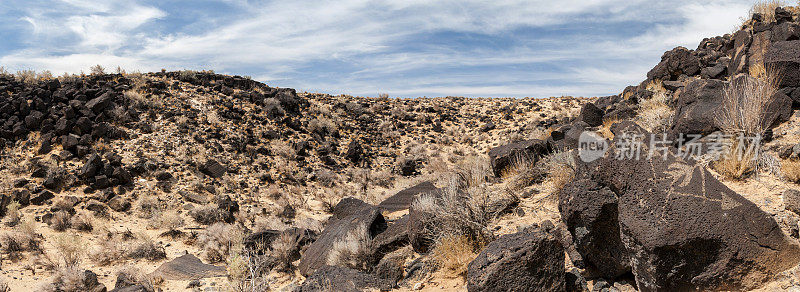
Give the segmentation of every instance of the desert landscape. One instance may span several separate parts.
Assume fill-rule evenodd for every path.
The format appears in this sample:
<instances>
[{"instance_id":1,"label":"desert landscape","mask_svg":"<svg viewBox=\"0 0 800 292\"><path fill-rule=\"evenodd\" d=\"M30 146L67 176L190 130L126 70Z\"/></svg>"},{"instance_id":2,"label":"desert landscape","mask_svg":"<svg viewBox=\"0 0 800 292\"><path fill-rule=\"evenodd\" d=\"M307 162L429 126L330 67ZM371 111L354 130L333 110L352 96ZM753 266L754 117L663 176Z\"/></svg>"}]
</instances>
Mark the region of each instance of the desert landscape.
<instances>
[{"instance_id":1,"label":"desert landscape","mask_svg":"<svg viewBox=\"0 0 800 292\"><path fill-rule=\"evenodd\" d=\"M265 84L248 77L189 70L142 73L94 66L87 73L56 76L47 71L0 72L0 291L671 291L800 291L800 110L800 9L770 1L757 5L734 33L703 39L696 49L677 47L665 53L638 85L629 86L617 95L599 97L499 98L457 97L364 97L307 92Z\"/></svg>"}]
</instances>

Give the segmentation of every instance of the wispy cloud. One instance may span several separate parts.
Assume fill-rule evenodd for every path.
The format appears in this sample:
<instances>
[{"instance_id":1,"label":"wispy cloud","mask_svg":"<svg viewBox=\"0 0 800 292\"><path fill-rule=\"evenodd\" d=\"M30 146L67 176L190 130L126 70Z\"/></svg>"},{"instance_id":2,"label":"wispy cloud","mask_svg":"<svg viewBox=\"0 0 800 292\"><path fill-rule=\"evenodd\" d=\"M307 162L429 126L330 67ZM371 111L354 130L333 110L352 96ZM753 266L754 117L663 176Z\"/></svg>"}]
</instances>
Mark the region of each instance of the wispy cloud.
<instances>
[{"instance_id":1,"label":"wispy cloud","mask_svg":"<svg viewBox=\"0 0 800 292\"><path fill-rule=\"evenodd\" d=\"M681 45L693 48L702 38L731 32L754 0L708 1L581 0L547 1L500 0L491 2L473 0L423 1L354 0L336 1L309 0L305 1L203 0L187 2L144 0L115 0L100 2L83 0L33 1L12 0L0 2L0 36L10 36L10 42L0 46L0 65L13 69L34 69L76 73L98 63L107 67L121 66L130 70L152 71L162 69L213 69L219 72L253 76L276 86L297 88L301 90L368 95L383 93L405 96L428 95L506 96L601 95L617 93L625 86L640 81L665 50Z\"/></svg>"}]
</instances>

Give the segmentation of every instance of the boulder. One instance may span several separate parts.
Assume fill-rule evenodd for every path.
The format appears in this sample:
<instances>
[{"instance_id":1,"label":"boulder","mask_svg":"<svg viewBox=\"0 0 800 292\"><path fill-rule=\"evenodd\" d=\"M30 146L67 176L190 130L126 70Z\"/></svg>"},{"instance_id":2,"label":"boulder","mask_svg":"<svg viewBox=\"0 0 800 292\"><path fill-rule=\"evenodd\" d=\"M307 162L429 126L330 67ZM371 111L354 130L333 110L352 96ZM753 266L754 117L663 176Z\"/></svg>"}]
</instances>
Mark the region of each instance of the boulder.
<instances>
[{"instance_id":1,"label":"boulder","mask_svg":"<svg viewBox=\"0 0 800 292\"><path fill-rule=\"evenodd\" d=\"M565 286L565 255L563 246L557 236L540 230L531 230L502 236L485 247L477 257L468 265L467 276L467 291L563 291Z\"/></svg>"},{"instance_id":2,"label":"boulder","mask_svg":"<svg viewBox=\"0 0 800 292\"><path fill-rule=\"evenodd\" d=\"M374 261L381 260L385 255L395 251L409 244L408 229L408 215L406 215L388 225L387 229L376 236L372 242L372 257Z\"/></svg>"},{"instance_id":3,"label":"boulder","mask_svg":"<svg viewBox=\"0 0 800 292\"><path fill-rule=\"evenodd\" d=\"M667 52L663 55L660 63L647 73L648 80L659 80L663 81L670 80L675 80L681 75L693 76L700 71L700 63L699 58L693 54L693 52L683 47L679 47Z\"/></svg>"},{"instance_id":4,"label":"boulder","mask_svg":"<svg viewBox=\"0 0 800 292\"><path fill-rule=\"evenodd\" d=\"M348 146L347 153L346 151L345 158L355 164L360 163L364 158L364 150L362 145L357 139L353 139Z\"/></svg>"},{"instance_id":5,"label":"boulder","mask_svg":"<svg viewBox=\"0 0 800 292\"><path fill-rule=\"evenodd\" d=\"M669 133L669 139L674 141L680 134L689 135L696 134L707 135L719 129L715 120L716 113L723 101L726 83L720 80L701 80L691 81L685 88L678 98L675 107L676 111Z\"/></svg>"},{"instance_id":6,"label":"boulder","mask_svg":"<svg viewBox=\"0 0 800 292\"><path fill-rule=\"evenodd\" d=\"M603 187L590 179L580 179L567 184L560 193L559 210L573 241L574 246L583 259L584 263L598 272L605 277L610 278L617 277L630 271L628 256L625 252L625 248L621 240L618 219L618 196L607 187Z\"/></svg>"},{"instance_id":7,"label":"boulder","mask_svg":"<svg viewBox=\"0 0 800 292\"><path fill-rule=\"evenodd\" d=\"M407 210L411 205L411 204L416 197L422 194L427 194L440 191L430 182L424 182L406 189L405 189L382 201L378 206L383 209L392 212Z\"/></svg>"},{"instance_id":8,"label":"boulder","mask_svg":"<svg viewBox=\"0 0 800 292\"><path fill-rule=\"evenodd\" d=\"M587 124L592 127L596 127L603 124L603 118L604 112L592 103L588 103L582 108L579 117L579 119Z\"/></svg>"},{"instance_id":9,"label":"boulder","mask_svg":"<svg viewBox=\"0 0 800 292\"><path fill-rule=\"evenodd\" d=\"M764 59L765 67L779 73L781 77L780 87L796 87L800 86L800 40L792 40L794 41L773 42L766 52Z\"/></svg>"},{"instance_id":10,"label":"boulder","mask_svg":"<svg viewBox=\"0 0 800 292\"><path fill-rule=\"evenodd\" d=\"M546 142L538 139L534 139L532 140L520 141L490 149L488 153L493 171L496 177L500 177L505 168L511 165L515 159L525 159L532 160L533 163L541 156L547 153L547 149Z\"/></svg>"},{"instance_id":11,"label":"boulder","mask_svg":"<svg viewBox=\"0 0 800 292\"><path fill-rule=\"evenodd\" d=\"M671 152L661 153L651 159L615 159L616 146L627 133L646 135L642 145L643 154L648 152L649 133L632 123L624 123L612 128L616 139L605 158L584 165L579 179L590 179L614 192L619 198L617 205L620 235L639 291L706 290L738 290L755 288L770 278L800 262L800 245L785 236L773 218L754 204L725 186L704 167L685 160Z\"/></svg>"},{"instance_id":12,"label":"boulder","mask_svg":"<svg viewBox=\"0 0 800 292\"><path fill-rule=\"evenodd\" d=\"M219 178L223 176L227 171L227 169L215 160L209 159L200 167L200 171L209 176L215 178Z\"/></svg>"},{"instance_id":13,"label":"boulder","mask_svg":"<svg viewBox=\"0 0 800 292\"><path fill-rule=\"evenodd\" d=\"M378 208L355 199L349 199L349 200L341 202L334 208L334 215L318 238L312 243L308 247L301 257L298 266L300 273L307 276L313 274L315 270L329 264L336 264L330 257L331 252L336 243L350 239L365 239L370 241L387 228L387 224L384 218L380 213ZM358 201L364 205L358 204Z\"/></svg>"},{"instance_id":14,"label":"boulder","mask_svg":"<svg viewBox=\"0 0 800 292\"><path fill-rule=\"evenodd\" d=\"M186 254L170 261L166 262L159 267L152 273L150 275L154 277L160 277L166 280L186 281L196 279L226 276L226 268L207 264L205 264L198 258L191 254Z\"/></svg>"},{"instance_id":15,"label":"boulder","mask_svg":"<svg viewBox=\"0 0 800 292\"><path fill-rule=\"evenodd\" d=\"M783 199L784 205L786 210L793 212L796 214L800 215L800 191L794 189L790 189L785 191L783 195Z\"/></svg>"},{"instance_id":16,"label":"boulder","mask_svg":"<svg viewBox=\"0 0 800 292\"><path fill-rule=\"evenodd\" d=\"M305 280L303 284L298 290L302 292L318 292L331 291L354 292L373 290L378 290L385 291L392 288L390 281L384 280L374 275L361 272L360 271L344 267L332 266L327 265L319 268L309 277Z\"/></svg>"}]
</instances>

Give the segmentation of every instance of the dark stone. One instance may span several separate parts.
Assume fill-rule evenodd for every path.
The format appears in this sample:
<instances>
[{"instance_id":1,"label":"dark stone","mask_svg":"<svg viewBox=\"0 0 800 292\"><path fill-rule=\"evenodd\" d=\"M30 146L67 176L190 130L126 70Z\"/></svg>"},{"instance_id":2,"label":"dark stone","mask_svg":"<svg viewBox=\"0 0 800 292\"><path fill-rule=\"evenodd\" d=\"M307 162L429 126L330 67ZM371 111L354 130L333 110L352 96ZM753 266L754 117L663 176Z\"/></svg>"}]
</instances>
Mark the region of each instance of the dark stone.
<instances>
[{"instance_id":1,"label":"dark stone","mask_svg":"<svg viewBox=\"0 0 800 292\"><path fill-rule=\"evenodd\" d=\"M721 63L711 67L707 67L702 69L701 71L701 75L703 78L710 79L716 79L722 76L725 71L726 73L727 68L728 67Z\"/></svg>"},{"instance_id":2,"label":"dark stone","mask_svg":"<svg viewBox=\"0 0 800 292\"><path fill-rule=\"evenodd\" d=\"M171 173L166 171L160 171L155 174L157 181L168 181L172 179L173 177Z\"/></svg>"},{"instance_id":3,"label":"dark stone","mask_svg":"<svg viewBox=\"0 0 800 292\"><path fill-rule=\"evenodd\" d=\"M384 218L380 213L378 208L372 207L364 209L355 207L355 203L351 201L343 204L351 205L339 207L344 203L341 202L336 206L334 214L325 228L317 240L310 244L300 259L298 266L299 272L304 275L311 275L316 270L328 264L329 264L329 255L332 250L335 243L349 237L352 237L355 232L367 232L363 234L356 235L356 238L368 238L370 241L387 228L387 224ZM340 209L337 214L336 209Z\"/></svg>"},{"instance_id":4,"label":"dark stone","mask_svg":"<svg viewBox=\"0 0 800 292\"><path fill-rule=\"evenodd\" d=\"M564 250L558 238L552 234L539 230L531 230L503 236L492 242L468 265L467 278L467 291L563 291L565 284L565 277Z\"/></svg>"},{"instance_id":5,"label":"dark stone","mask_svg":"<svg viewBox=\"0 0 800 292\"><path fill-rule=\"evenodd\" d=\"M800 191L794 189L790 189L785 191L783 195L783 200L785 209L795 213L796 214L800 215Z\"/></svg>"},{"instance_id":6,"label":"dark stone","mask_svg":"<svg viewBox=\"0 0 800 292\"><path fill-rule=\"evenodd\" d=\"M355 164L359 163L363 160L364 156L364 151L363 147L359 141L355 139L353 139L348 146L348 149L346 153L345 158Z\"/></svg>"},{"instance_id":7,"label":"dark stone","mask_svg":"<svg viewBox=\"0 0 800 292\"><path fill-rule=\"evenodd\" d=\"M408 233L408 214L402 217L389 224L386 230L378 234L373 240L371 246L373 249L372 256L375 261L382 259L386 255L408 245L409 244Z\"/></svg>"},{"instance_id":8,"label":"dark stone","mask_svg":"<svg viewBox=\"0 0 800 292\"><path fill-rule=\"evenodd\" d=\"M579 120L583 121L591 127L595 127L599 126L603 124L603 120L604 112L593 104L592 103L588 103L581 109L580 116Z\"/></svg>"},{"instance_id":9,"label":"dark stone","mask_svg":"<svg viewBox=\"0 0 800 292\"><path fill-rule=\"evenodd\" d=\"M431 182L424 182L403 190L381 202L378 206L383 209L392 212L407 210L411 205L414 199L420 195L439 192L439 189L434 186Z\"/></svg>"},{"instance_id":10,"label":"dark stone","mask_svg":"<svg viewBox=\"0 0 800 292\"><path fill-rule=\"evenodd\" d=\"M685 87L685 82L679 81L672 81L666 80L668 81L663 81L662 84L663 85L665 89L672 91L676 91L677 89ZM709 68L705 68L704 70L707 69Z\"/></svg>"},{"instance_id":11,"label":"dark stone","mask_svg":"<svg viewBox=\"0 0 800 292\"><path fill-rule=\"evenodd\" d=\"M107 92L98 97L92 99L86 103L86 107L92 111L96 114L98 114L104 110L104 109L110 105L112 97L111 98L111 93Z\"/></svg>"},{"instance_id":12,"label":"dark stone","mask_svg":"<svg viewBox=\"0 0 800 292\"><path fill-rule=\"evenodd\" d=\"M390 282L379 278L373 274L369 274L345 267L331 266L323 266L318 269L309 277L305 280L303 284L298 290L301 292L320 292L329 291L356 292L372 290L379 290L384 291L389 290L393 287Z\"/></svg>"},{"instance_id":13,"label":"dark stone","mask_svg":"<svg viewBox=\"0 0 800 292\"><path fill-rule=\"evenodd\" d=\"M218 197L215 202L219 209L222 213L223 217L221 218L224 222L229 223L233 223L235 220L235 215L239 210L240 206L237 202L231 199L229 195L224 195Z\"/></svg>"},{"instance_id":14,"label":"dark stone","mask_svg":"<svg viewBox=\"0 0 800 292\"><path fill-rule=\"evenodd\" d=\"M495 176L500 177L505 169L513 163L514 159L527 159L534 163L540 157L547 153L547 149L546 142L541 140L533 139L534 140L521 141L493 148L488 153L492 168Z\"/></svg>"},{"instance_id":15,"label":"dark stone","mask_svg":"<svg viewBox=\"0 0 800 292\"><path fill-rule=\"evenodd\" d=\"M565 292L590 292L587 282L578 269L574 268L566 272L565 277Z\"/></svg>"},{"instance_id":16,"label":"dark stone","mask_svg":"<svg viewBox=\"0 0 800 292\"><path fill-rule=\"evenodd\" d=\"M211 159L207 161L200 167L201 172L205 174L214 178L219 178L223 176L227 171L227 169L218 162L215 160Z\"/></svg>"},{"instance_id":17,"label":"dark stone","mask_svg":"<svg viewBox=\"0 0 800 292\"><path fill-rule=\"evenodd\" d=\"M605 277L612 278L624 274L630 270L627 255L624 251L624 246L621 240L618 219L618 199L616 194L606 187L602 187L595 182L587 179L580 179L567 184L560 193L559 211L572 237L573 243L576 249L583 258L585 264L600 272Z\"/></svg>"},{"instance_id":18,"label":"dark stone","mask_svg":"<svg viewBox=\"0 0 800 292\"><path fill-rule=\"evenodd\" d=\"M685 89L679 96L675 105L676 110L672 125L669 134L669 138L673 141L682 134L686 136L696 134L707 135L719 129L715 120L716 114L724 100L724 90L726 83L719 80L695 80L687 85Z\"/></svg>"},{"instance_id":19,"label":"dark stone","mask_svg":"<svg viewBox=\"0 0 800 292\"><path fill-rule=\"evenodd\" d=\"M781 78L780 87L796 87L800 86L800 40L794 40L792 41L776 42L771 44L764 57L765 67L780 73Z\"/></svg>"},{"instance_id":20,"label":"dark stone","mask_svg":"<svg viewBox=\"0 0 800 292\"><path fill-rule=\"evenodd\" d=\"M611 129L616 136L606 157L589 164L580 164L579 179L590 179L618 195L618 218L621 240L630 259L631 270L640 291L693 290L743 290L759 286L772 277L800 262L800 245L785 236L773 218L751 202L723 185L704 167L682 159L670 152L665 154L657 153L653 159L615 159L616 146L629 133L645 135L642 151L648 151L649 133L632 123L624 123Z\"/></svg>"},{"instance_id":21,"label":"dark stone","mask_svg":"<svg viewBox=\"0 0 800 292\"><path fill-rule=\"evenodd\" d=\"M164 278L164 280L179 281L186 281L196 279L218 277L226 275L226 268L207 264L205 264L195 256L191 254L186 254L163 264L152 273L151 276Z\"/></svg>"},{"instance_id":22,"label":"dark stone","mask_svg":"<svg viewBox=\"0 0 800 292\"><path fill-rule=\"evenodd\" d=\"M663 81L670 80L676 80L678 76L682 75L692 76L696 74L700 71L700 63L698 58L689 50L683 47L679 47L667 52L663 55L660 63L647 73L648 80L659 80Z\"/></svg>"},{"instance_id":23,"label":"dark stone","mask_svg":"<svg viewBox=\"0 0 800 292\"><path fill-rule=\"evenodd\" d=\"M274 240L279 236L281 232L276 230L266 230L262 231L256 232L245 237L243 244L246 249L256 251L263 251L269 248Z\"/></svg>"}]
</instances>

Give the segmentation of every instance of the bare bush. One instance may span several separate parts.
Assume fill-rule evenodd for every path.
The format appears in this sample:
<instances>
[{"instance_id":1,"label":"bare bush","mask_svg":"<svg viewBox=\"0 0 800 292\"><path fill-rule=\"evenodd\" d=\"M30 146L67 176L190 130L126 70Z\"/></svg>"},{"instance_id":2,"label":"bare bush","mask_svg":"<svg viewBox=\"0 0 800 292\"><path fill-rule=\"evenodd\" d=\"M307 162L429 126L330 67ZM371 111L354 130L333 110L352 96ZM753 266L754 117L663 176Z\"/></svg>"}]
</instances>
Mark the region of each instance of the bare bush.
<instances>
[{"instance_id":1,"label":"bare bush","mask_svg":"<svg viewBox=\"0 0 800 292\"><path fill-rule=\"evenodd\" d=\"M213 203L206 205L197 207L191 210L189 214L197 223L205 225L210 225L215 223L224 221L227 216L224 211L220 209L218 205Z\"/></svg>"},{"instance_id":2,"label":"bare bush","mask_svg":"<svg viewBox=\"0 0 800 292\"><path fill-rule=\"evenodd\" d=\"M636 117L636 123L652 133L663 132L667 130L674 115L674 111L670 105L671 97L661 83L662 82L651 82L646 88L653 93L652 97L649 99L643 100L639 105L638 113Z\"/></svg>"},{"instance_id":3,"label":"bare bush","mask_svg":"<svg viewBox=\"0 0 800 292\"><path fill-rule=\"evenodd\" d=\"M451 277L462 276L466 273L468 265L477 256L475 250L479 248L467 237L462 235L447 235L437 240L432 251L432 258L438 265L440 269L446 273L446 275Z\"/></svg>"},{"instance_id":4,"label":"bare bush","mask_svg":"<svg viewBox=\"0 0 800 292\"><path fill-rule=\"evenodd\" d=\"M161 244L157 243L151 238L145 234L140 234L134 242L130 246L127 253L127 256L132 259L146 259L152 261L154 261L166 258L166 253L164 248Z\"/></svg>"},{"instance_id":5,"label":"bare bush","mask_svg":"<svg viewBox=\"0 0 800 292\"><path fill-rule=\"evenodd\" d=\"M244 235L241 229L234 225L222 223L215 223L209 227L198 236L198 243L205 252L206 259L212 262L221 262L227 259L231 252L241 245Z\"/></svg>"},{"instance_id":6,"label":"bare bush","mask_svg":"<svg viewBox=\"0 0 800 292\"><path fill-rule=\"evenodd\" d=\"M85 212L80 212L75 215L71 218L69 223L70 227L76 230L89 232L93 230L93 219L92 215L84 211Z\"/></svg>"},{"instance_id":7,"label":"bare bush","mask_svg":"<svg viewBox=\"0 0 800 292\"><path fill-rule=\"evenodd\" d=\"M761 80L749 77L740 77L735 79L725 88L723 96L723 103L717 116L716 120L721 129L728 134L742 134L748 137L752 137L758 135L763 135L765 130L771 125L767 125L767 108L777 90L777 78L773 73L772 77L765 80Z\"/></svg>"},{"instance_id":8,"label":"bare bush","mask_svg":"<svg viewBox=\"0 0 800 292\"><path fill-rule=\"evenodd\" d=\"M359 270L366 271L369 269L371 262L371 253L369 232L366 226L362 224L353 229L343 238L334 243L331 251L329 252L327 261L329 265L340 265Z\"/></svg>"},{"instance_id":9,"label":"bare bush","mask_svg":"<svg viewBox=\"0 0 800 292\"><path fill-rule=\"evenodd\" d=\"M784 177L788 180L795 183L800 183L800 160L784 160L781 164L781 171Z\"/></svg>"}]
</instances>

